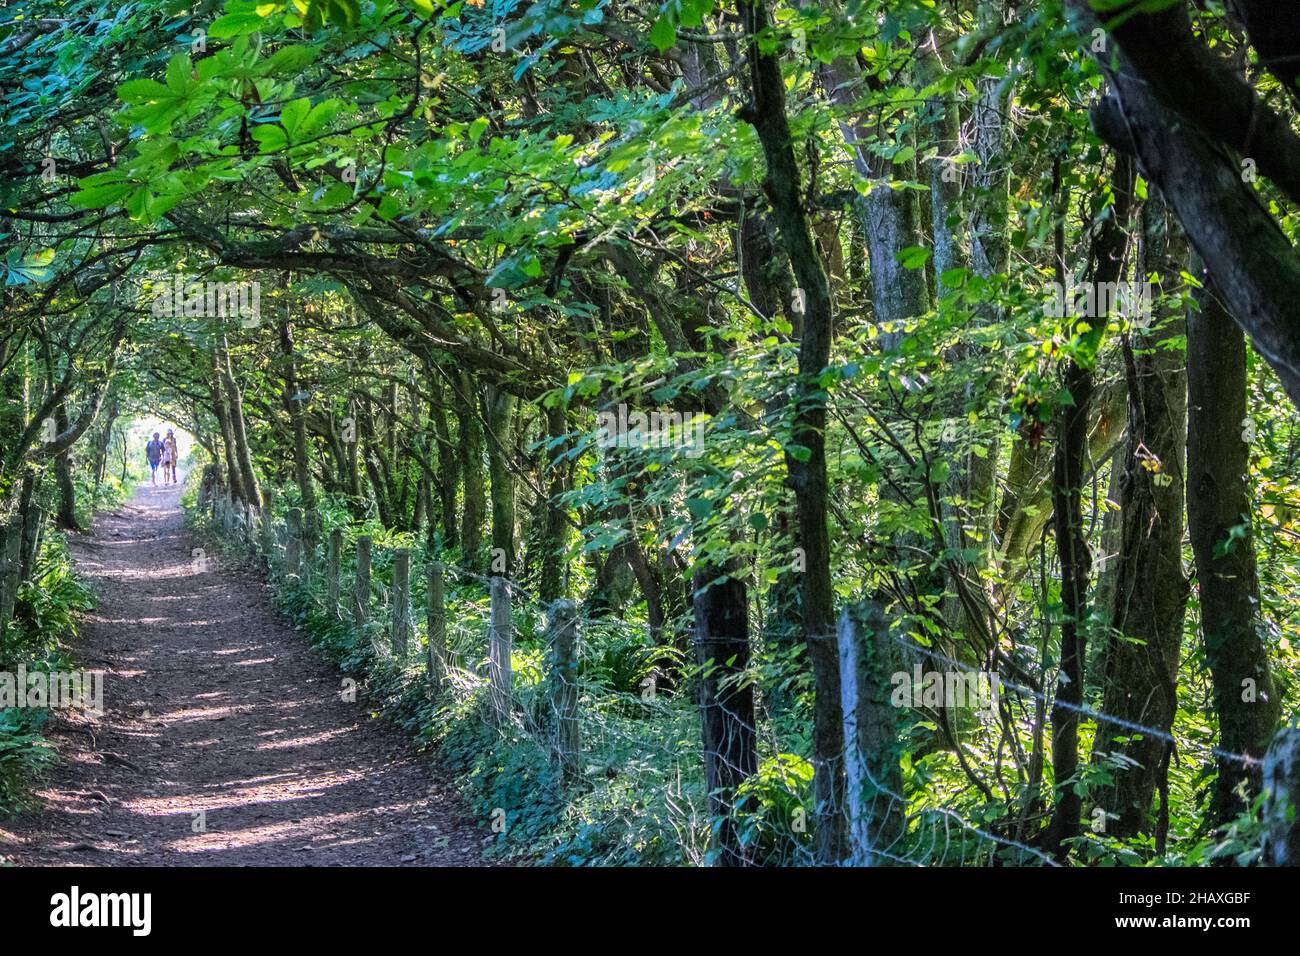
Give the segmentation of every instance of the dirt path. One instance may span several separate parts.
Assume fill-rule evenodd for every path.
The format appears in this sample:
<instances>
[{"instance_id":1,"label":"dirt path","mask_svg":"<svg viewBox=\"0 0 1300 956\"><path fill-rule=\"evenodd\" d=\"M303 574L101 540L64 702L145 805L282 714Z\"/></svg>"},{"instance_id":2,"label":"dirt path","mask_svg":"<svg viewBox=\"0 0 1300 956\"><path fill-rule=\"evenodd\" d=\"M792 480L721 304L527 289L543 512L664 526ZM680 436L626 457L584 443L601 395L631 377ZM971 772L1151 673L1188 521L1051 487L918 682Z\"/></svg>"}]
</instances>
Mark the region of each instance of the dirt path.
<instances>
[{"instance_id":1,"label":"dirt path","mask_svg":"<svg viewBox=\"0 0 1300 956\"><path fill-rule=\"evenodd\" d=\"M102 718L61 711L46 727L64 758L41 793L45 809L0 822L0 855L19 865L479 865L484 831L474 827L449 782L438 780L398 730L371 718L364 702L344 703L339 675L274 608L268 588L253 575L216 566L200 573L194 569L190 550L199 543L184 530L178 505L179 487L145 486L129 507L97 518L94 536L72 542L81 572L99 595L96 610L87 616L75 651L81 667L106 670Z\"/></svg>"}]
</instances>

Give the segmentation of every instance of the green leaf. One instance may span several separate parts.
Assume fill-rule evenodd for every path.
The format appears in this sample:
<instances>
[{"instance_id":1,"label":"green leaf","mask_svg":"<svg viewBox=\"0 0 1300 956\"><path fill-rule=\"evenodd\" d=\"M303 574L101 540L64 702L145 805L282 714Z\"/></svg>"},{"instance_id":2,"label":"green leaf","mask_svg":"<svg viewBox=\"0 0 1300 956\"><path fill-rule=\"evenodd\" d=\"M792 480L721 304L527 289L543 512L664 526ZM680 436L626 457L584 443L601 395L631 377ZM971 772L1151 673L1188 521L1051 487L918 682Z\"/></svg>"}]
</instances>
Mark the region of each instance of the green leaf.
<instances>
[{"instance_id":1,"label":"green leaf","mask_svg":"<svg viewBox=\"0 0 1300 956\"><path fill-rule=\"evenodd\" d=\"M228 13L214 21L208 30L208 35L213 38L224 39L261 30L265 22L265 18L254 12Z\"/></svg>"},{"instance_id":2,"label":"green leaf","mask_svg":"<svg viewBox=\"0 0 1300 956\"><path fill-rule=\"evenodd\" d=\"M311 0L307 16L307 26L315 28L328 22L347 27L357 26L360 18L360 10L358 0Z\"/></svg>"},{"instance_id":3,"label":"green leaf","mask_svg":"<svg viewBox=\"0 0 1300 956\"><path fill-rule=\"evenodd\" d=\"M52 265L56 255L52 248L24 256L18 248L10 248L5 261L6 274L4 285L9 286L45 282L54 275Z\"/></svg>"},{"instance_id":4,"label":"green leaf","mask_svg":"<svg viewBox=\"0 0 1300 956\"><path fill-rule=\"evenodd\" d=\"M87 188L83 187L68 199L73 206L86 209L95 208L103 208L118 203L133 191L134 185L127 182L116 182Z\"/></svg>"},{"instance_id":5,"label":"green leaf","mask_svg":"<svg viewBox=\"0 0 1300 956\"><path fill-rule=\"evenodd\" d=\"M924 267L930 256L930 251L924 247L914 246L903 249L896 254L896 259L905 269L918 269Z\"/></svg>"},{"instance_id":6,"label":"green leaf","mask_svg":"<svg viewBox=\"0 0 1300 956\"><path fill-rule=\"evenodd\" d=\"M126 209L131 218L137 220L145 218L148 208L150 193L147 187L141 186L132 193L126 203Z\"/></svg>"},{"instance_id":7,"label":"green leaf","mask_svg":"<svg viewBox=\"0 0 1300 956\"><path fill-rule=\"evenodd\" d=\"M318 50L302 45L292 45L283 47L274 54L264 65L264 72L292 74L305 68L315 61L318 55Z\"/></svg>"},{"instance_id":8,"label":"green leaf","mask_svg":"<svg viewBox=\"0 0 1300 956\"><path fill-rule=\"evenodd\" d=\"M661 53L673 46L676 42L677 28L666 12L657 19L650 32L648 38L651 44Z\"/></svg>"},{"instance_id":9,"label":"green leaf","mask_svg":"<svg viewBox=\"0 0 1300 956\"><path fill-rule=\"evenodd\" d=\"M257 141L263 152L272 152L283 148L287 143L287 137L284 130L277 126L269 124L263 124L254 127L251 133L252 138Z\"/></svg>"},{"instance_id":10,"label":"green leaf","mask_svg":"<svg viewBox=\"0 0 1300 956\"><path fill-rule=\"evenodd\" d=\"M181 98L185 96L195 83L192 76L193 72L193 66L187 54L177 54L172 57L167 66L165 79L167 88L175 98Z\"/></svg>"},{"instance_id":11,"label":"green leaf","mask_svg":"<svg viewBox=\"0 0 1300 956\"><path fill-rule=\"evenodd\" d=\"M310 99L304 97L293 101L284 106L281 111L280 120L289 139L294 139L300 125L311 109Z\"/></svg>"},{"instance_id":12,"label":"green leaf","mask_svg":"<svg viewBox=\"0 0 1300 956\"><path fill-rule=\"evenodd\" d=\"M297 130L296 138L301 140L315 135L328 124L343 107L343 102L336 100L328 100L316 105L302 121Z\"/></svg>"},{"instance_id":13,"label":"green leaf","mask_svg":"<svg viewBox=\"0 0 1300 956\"><path fill-rule=\"evenodd\" d=\"M687 509L695 520L702 520L708 517L713 511L713 505L712 500L698 497L691 497L686 500Z\"/></svg>"},{"instance_id":14,"label":"green leaf","mask_svg":"<svg viewBox=\"0 0 1300 956\"><path fill-rule=\"evenodd\" d=\"M703 19L713 8L713 0L678 0L679 20L680 26L690 28L701 27Z\"/></svg>"},{"instance_id":15,"label":"green leaf","mask_svg":"<svg viewBox=\"0 0 1300 956\"><path fill-rule=\"evenodd\" d=\"M122 102L130 104L141 104L166 99L172 96L167 87L151 79L141 78L121 84L118 88L118 97Z\"/></svg>"}]
</instances>

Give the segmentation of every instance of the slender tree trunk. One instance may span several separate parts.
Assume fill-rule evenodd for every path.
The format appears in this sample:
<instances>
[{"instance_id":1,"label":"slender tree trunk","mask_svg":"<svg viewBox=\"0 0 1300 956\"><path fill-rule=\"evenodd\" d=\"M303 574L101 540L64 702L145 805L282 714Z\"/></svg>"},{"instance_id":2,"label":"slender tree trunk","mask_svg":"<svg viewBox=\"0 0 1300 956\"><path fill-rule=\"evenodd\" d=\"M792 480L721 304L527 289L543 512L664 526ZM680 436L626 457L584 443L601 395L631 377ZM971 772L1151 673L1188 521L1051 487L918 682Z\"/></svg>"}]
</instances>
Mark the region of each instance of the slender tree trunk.
<instances>
[{"instance_id":1,"label":"slender tree trunk","mask_svg":"<svg viewBox=\"0 0 1300 956\"><path fill-rule=\"evenodd\" d=\"M59 502L56 520L58 527L68 530L82 531L76 519L76 491L73 476L72 447L55 456L54 467L59 496ZM68 427L67 407L60 403L55 416L57 429L59 434L63 433Z\"/></svg>"},{"instance_id":2,"label":"slender tree trunk","mask_svg":"<svg viewBox=\"0 0 1300 956\"><path fill-rule=\"evenodd\" d=\"M1106 660L1102 712L1169 734L1177 708L1177 672L1188 586L1182 562L1186 374L1184 352L1169 345L1184 336L1185 322L1181 314L1152 316L1151 329L1134 329L1124 347L1129 391L1129 421L1120 482L1120 544L1115 567L1114 605L1109 609L1111 634ZM1099 719L1094 741L1093 761L1120 754L1126 759L1110 771L1115 785L1102 788L1096 798L1108 814L1107 833L1126 838L1146 829L1154 793L1163 783L1171 749L1167 741L1150 734L1139 735L1122 725ZM1163 203L1154 197L1142 207L1143 241L1138 275L1159 277L1153 298L1176 292L1187 265L1186 245L1176 225L1170 222Z\"/></svg>"},{"instance_id":3,"label":"slender tree trunk","mask_svg":"<svg viewBox=\"0 0 1300 956\"><path fill-rule=\"evenodd\" d=\"M791 318L792 333L797 336L802 333L802 316L792 309L794 280L770 215L762 214L746 209L742 213L734 238L738 270L743 277L750 302L765 316L774 317L784 312ZM789 652L801 639L802 629L799 603L800 573L784 569L766 592L763 637L775 648ZM793 541L795 502L787 487L774 507L774 531L776 539L785 542ZM764 701L772 711L785 711L793 700L786 687L768 687ZM786 397L783 393L770 396L765 404L765 414L774 419L780 416ZM806 665L807 658L799 658Z\"/></svg>"},{"instance_id":4,"label":"slender tree trunk","mask_svg":"<svg viewBox=\"0 0 1300 956\"><path fill-rule=\"evenodd\" d=\"M1280 717L1281 699L1270 672L1259 612L1260 601L1248 481L1249 428L1245 337L1204 275L1206 286L1188 320L1188 523L1195 560L1203 644L1213 680L1213 700L1219 723L1220 749L1231 753L1262 757ZM1246 800L1260 793L1260 769L1244 767L1236 761L1217 758L1217 776L1210 814L1216 822L1227 822L1249 805L1237 792L1244 781Z\"/></svg>"},{"instance_id":5,"label":"slender tree trunk","mask_svg":"<svg viewBox=\"0 0 1300 956\"><path fill-rule=\"evenodd\" d=\"M802 177L795 159L786 113L785 90L777 53L762 51L757 36L770 25L763 0L751 4L741 0L737 7L747 35L752 100L741 116L755 127L767 162L765 188L805 306L799 357L791 446L786 451L787 472L796 498L799 545L805 565L802 582L803 633L813 665L815 693L814 716L814 788L817 805L817 860L825 865L841 861L845 845L845 811L840 677L830 566L828 523L828 482L825 444L826 396L818 380L829 361L833 318L829 284L810 232L801 194Z\"/></svg>"},{"instance_id":6,"label":"slender tree trunk","mask_svg":"<svg viewBox=\"0 0 1300 956\"><path fill-rule=\"evenodd\" d=\"M566 595L566 576L564 572L564 559L568 529L565 506L562 499L571 486L572 476L571 463L569 459L556 460L565 451L565 446L556 446L552 451L544 453L550 459L543 470L548 473L547 498L540 520L539 547L541 564L538 587L539 599L547 604ZM563 437L568 431L565 409L558 405L545 408L548 437L553 440Z\"/></svg>"},{"instance_id":7,"label":"slender tree trunk","mask_svg":"<svg viewBox=\"0 0 1300 956\"><path fill-rule=\"evenodd\" d=\"M98 494L106 473L109 448L112 442L114 425L119 415L119 404L115 398L106 411L104 422L99 440L95 444L95 456L93 465L94 471L95 489Z\"/></svg>"},{"instance_id":8,"label":"slender tree trunk","mask_svg":"<svg viewBox=\"0 0 1300 956\"><path fill-rule=\"evenodd\" d=\"M978 94L971 114L972 142L976 163L971 175L971 199L964 203L968 210L969 260L973 274L995 283L1010 271L1009 195L1012 166L1006 148L1007 116L1014 89L1010 76L989 77L977 81ZM995 427L975 436L987 450L983 457L967 452L965 456L966 483L963 494L970 503L971 516L968 523L978 529L978 544L991 559L994 545L993 526L997 500L997 465L1004 432ZM1002 5L982 2L977 13L983 29L995 29L1002 21ZM1005 319L1005 309L993 301L981 307L976 318L985 325ZM1047 513L1046 499L1038 510Z\"/></svg>"},{"instance_id":9,"label":"slender tree trunk","mask_svg":"<svg viewBox=\"0 0 1300 956\"><path fill-rule=\"evenodd\" d=\"M457 376L455 404L460 442L460 458L462 469L463 499L460 525L462 549L466 561L473 564L482 546L482 530L485 511L484 466L484 437L478 413L478 398L477 389L471 376L463 372Z\"/></svg>"},{"instance_id":10,"label":"slender tree trunk","mask_svg":"<svg viewBox=\"0 0 1300 956\"><path fill-rule=\"evenodd\" d=\"M211 383L212 402L213 410L218 422L225 459L226 482L231 494L237 497L243 498L242 480L238 466L233 429L231 425L229 409L219 371L215 371Z\"/></svg>"},{"instance_id":11,"label":"slender tree trunk","mask_svg":"<svg viewBox=\"0 0 1300 956\"><path fill-rule=\"evenodd\" d=\"M346 479L350 496L358 509L362 508L364 495L361 477L361 455L359 435L361 428L359 421L360 415L359 402L353 397L350 417L352 426L350 440L344 434L344 443L346 447Z\"/></svg>"},{"instance_id":12,"label":"slender tree trunk","mask_svg":"<svg viewBox=\"0 0 1300 956\"><path fill-rule=\"evenodd\" d=\"M441 515L441 532L443 545L448 548L456 547L459 542L458 523L456 508L456 498L461 469L456 446L452 441L445 408L442 402L443 389L440 375L429 377L435 383L436 395L431 410L437 447L437 476L436 485Z\"/></svg>"},{"instance_id":13,"label":"slender tree trunk","mask_svg":"<svg viewBox=\"0 0 1300 956\"><path fill-rule=\"evenodd\" d=\"M40 473L29 469L24 473L20 488L18 509L21 537L19 557L19 582L29 580L33 569L37 549L39 524L41 520L41 511L37 497L40 484Z\"/></svg>"},{"instance_id":14,"label":"slender tree trunk","mask_svg":"<svg viewBox=\"0 0 1300 956\"><path fill-rule=\"evenodd\" d=\"M256 507L261 507L261 499L253 467L251 452L248 442L242 395L234 376L228 349L223 339L219 360L219 366L228 401L231 426L235 444L234 449L241 482L241 500Z\"/></svg>"},{"instance_id":15,"label":"slender tree trunk","mask_svg":"<svg viewBox=\"0 0 1300 956\"><path fill-rule=\"evenodd\" d=\"M699 694L710 817L714 822L714 840L719 866L740 866L749 863L736 817L738 788L757 771L757 756L753 684L740 678L749 663L748 603L745 584L727 575L721 578L718 569L702 569L696 576L694 605L696 660L702 670Z\"/></svg>"},{"instance_id":16,"label":"slender tree trunk","mask_svg":"<svg viewBox=\"0 0 1300 956\"><path fill-rule=\"evenodd\" d=\"M278 334L282 360L283 402L293 433L295 479L299 489L303 518L304 549L309 560L320 537L320 520L314 484L312 478L303 398L299 387L292 325L286 317L279 322Z\"/></svg>"},{"instance_id":17,"label":"slender tree trunk","mask_svg":"<svg viewBox=\"0 0 1300 956\"><path fill-rule=\"evenodd\" d=\"M489 386L487 391L488 422L491 433L487 441L492 519L492 536L493 556L491 564L493 573L503 573L510 577L514 576L517 563L515 527L515 478L509 458L515 448L514 433L514 397L496 386Z\"/></svg>"},{"instance_id":18,"label":"slender tree trunk","mask_svg":"<svg viewBox=\"0 0 1300 956\"><path fill-rule=\"evenodd\" d=\"M1078 767L1078 725L1084 694L1088 609L1087 595L1092 561L1085 536L1082 513L1090 408L1094 387L1092 368L1070 359L1064 372L1063 387L1068 398L1058 414L1052 497L1058 559L1060 563L1062 612L1058 684L1051 714L1053 766L1057 793L1053 819L1044 839L1053 853L1062 857L1069 853L1065 842L1078 834L1082 801L1074 786ZM1088 280L1096 284L1117 282L1122 272L1133 179L1132 161L1127 157L1118 157L1112 180L1115 202L1093 239ZM1103 313L1086 320L1089 334L1099 337L1108 319ZM1058 282L1065 286L1062 247L1058 239Z\"/></svg>"}]
</instances>

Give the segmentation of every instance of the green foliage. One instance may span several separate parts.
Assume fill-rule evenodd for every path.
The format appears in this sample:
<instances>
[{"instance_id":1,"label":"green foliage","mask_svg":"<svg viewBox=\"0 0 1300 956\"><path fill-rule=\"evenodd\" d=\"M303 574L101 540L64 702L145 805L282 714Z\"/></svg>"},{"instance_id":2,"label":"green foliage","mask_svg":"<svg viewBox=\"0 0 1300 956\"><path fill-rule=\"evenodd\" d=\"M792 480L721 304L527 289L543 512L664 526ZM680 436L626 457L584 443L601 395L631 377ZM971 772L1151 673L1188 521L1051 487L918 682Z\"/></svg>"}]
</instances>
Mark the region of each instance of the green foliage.
<instances>
[{"instance_id":1,"label":"green foliage","mask_svg":"<svg viewBox=\"0 0 1300 956\"><path fill-rule=\"evenodd\" d=\"M62 669L70 663L65 649L77 631L76 614L94 606L88 589L77 579L63 538L52 534L46 538L36 560L34 574L19 588L15 620L0 632L0 671L14 673L21 664L29 671ZM41 709L13 708L0 709L0 813L9 813L26 805L32 788L56 760L55 752L38 731L47 714Z\"/></svg>"},{"instance_id":2,"label":"green foliage","mask_svg":"<svg viewBox=\"0 0 1300 956\"><path fill-rule=\"evenodd\" d=\"M41 720L30 712L14 709L0 710L0 813L11 813L30 804L30 791L55 762L56 756L51 746L36 731Z\"/></svg>"},{"instance_id":3,"label":"green foliage","mask_svg":"<svg viewBox=\"0 0 1300 956\"><path fill-rule=\"evenodd\" d=\"M1051 493L1061 424L1077 400L1065 373L1084 369L1094 377L1082 511L1089 553L1109 557L1118 503L1106 500L1125 457L1123 391L1133 357L1186 349L1178 329L1051 311L1052 283L1094 272L1097 230L1117 217L1115 152L1092 131L1088 111L1106 84L1063 0L1016 6L888 0L838 7L772 2L751 47L730 8L704 0L615 5L604 0L233 0L192 10L175 0L23 0L0 19L6 109L0 130L4 334L0 336L0 514L14 514L26 484L43 510L56 504L36 415L104 410L70 453L78 518L121 501L141 474L135 423L155 414L190 428L215 481L274 488L276 519L296 507L345 540L344 595L354 585L353 542L372 537L375 618L362 633L321 604L321 581L271 570L286 610L365 691L368 704L437 749L483 818L506 811L492 852L563 864L710 862L711 819L703 776L692 627L698 575L732 574L744 587L751 659L725 685L755 693L759 767L728 808L759 863L808 862L815 683L805 640L801 504L825 504L834 609L877 599L908 655L939 654L962 667L996 666L1022 684L997 722L918 706L901 715L900 766L909 814L898 856L917 863L1032 863L1058 786L1090 799L1127 769L1119 757L1090 759L1094 722L1081 726L1082 768L1070 782L1053 780L1048 701L1058 684L1065 609ZM1292 718L1300 639L1300 438L1286 393L1263 361L1251 360L1250 509L1217 545L1221 557L1253 544L1260 558L1259 631ZM1181 645L1167 844L1084 832L1074 858L1088 864L1252 862L1250 817L1215 832L1206 819L1217 725L1194 592ZM396 546L447 564L448 641L463 683L447 698L429 699L417 667L397 666L382 653ZM584 623L578 675L586 746L575 779L562 782L546 753L544 588L578 599ZM513 539L518 724L498 731L485 719L483 669L493 497L516 509L497 536ZM86 601L48 543L0 646L0 659L51 656ZM797 183L771 183L755 123L753 54L776 54ZM176 282L259 283L258 315L158 306ZM1101 706L1113 617L1096 567L1080 624L1093 649L1084 705ZM804 350L808 321L793 267L827 276L834 310L828 359ZM614 441L602 424L618 408L690 415L655 440ZM1197 8L1200 36L1241 63L1258 60L1220 3ZM1167 322L1191 308L1197 268L1178 263L1152 306ZM793 185L815 246L795 257L771 187ZM1292 239L1300 225L1287 198L1264 181L1252 187ZM1249 77L1264 104L1293 106L1261 61ZM1171 2L1098 0L1093 9L1126 18ZM804 416L825 443L825 489L800 469L821 465ZM411 598L421 650L425 579L416 573ZM195 528L211 533L190 486L184 499ZM515 402L503 425L489 421L500 393ZM1134 198L1153 210L1157 191L1139 179ZM102 448L111 452L102 482L89 478ZM1167 483L1176 462L1145 461Z\"/></svg>"}]
</instances>

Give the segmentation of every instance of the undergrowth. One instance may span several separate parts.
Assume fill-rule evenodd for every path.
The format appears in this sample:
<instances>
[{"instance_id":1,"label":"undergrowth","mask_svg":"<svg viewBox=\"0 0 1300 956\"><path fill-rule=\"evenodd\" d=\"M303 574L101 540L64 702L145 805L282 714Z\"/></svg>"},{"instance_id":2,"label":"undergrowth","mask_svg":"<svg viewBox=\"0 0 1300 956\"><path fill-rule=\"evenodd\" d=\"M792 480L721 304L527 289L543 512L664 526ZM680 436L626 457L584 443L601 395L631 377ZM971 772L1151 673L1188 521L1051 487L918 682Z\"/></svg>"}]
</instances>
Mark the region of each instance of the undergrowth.
<instances>
[{"instance_id":1,"label":"undergrowth","mask_svg":"<svg viewBox=\"0 0 1300 956\"><path fill-rule=\"evenodd\" d=\"M39 549L30 578L18 589L14 619L0 634L0 672L15 674L20 664L27 672L65 670L71 667L68 645L77 632L77 613L93 607L92 593L77 577L64 539L58 534L46 534ZM55 752L39 731L49 713L44 708L0 708L0 814L12 813L29 805L31 792L55 761Z\"/></svg>"},{"instance_id":2,"label":"undergrowth","mask_svg":"<svg viewBox=\"0 0 1300 956\"><path fill-rule=\"evenodd\" d=\"M698 717L689 693L645 695L643 687L657 657L639 635L640 629L621 620L587 622L582 644L579 711L583 738L582 756L566 781L547 747L547 668L541 612L531 606L515 607L514 684L516 720L502 728L494 720L485 675L488 602L484 587L474 579L447 580L448 646L459 665L450 686L436 695L428 687L423 614L417 610L411 656L403 667L375 646L386 643L387 589L391 582L391 547L413 547L412 567L427 567L423 545L372 524L357 524L327 504L321 508L326 534L334 527L344 527L349 555L355 535L372 534L376 607L366 630L358 631L349 614L324 610L324 582L316 575L307 583L271 570L281 608L356 687L359 705L403 728L436 757L440 768L452 774L484 834L485 856L546 865L686 865L710 863L707 794L701 759ZM761 860L788 860L807 850L806 834L790 838L790 821L811 814L811 767L794 753L775 753L762 759L737 820ZM193 485L183 500L191 527L221 544L207 515L196 507ZM224 542L228 561L237 555L266 569L265 560ZM413 575L412 608L424 607L422 575ZM351 595L351 564L345 560L339 594ZM291 495L277 503L291 507Z\"/></svg>"}]
</instances>

